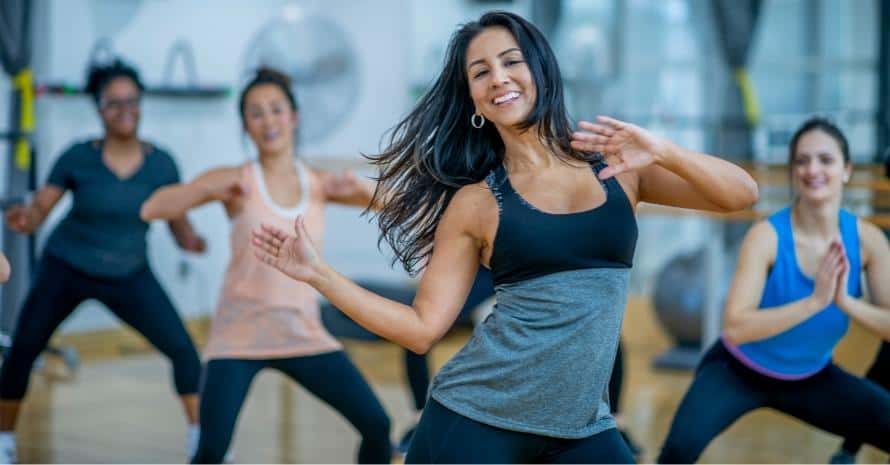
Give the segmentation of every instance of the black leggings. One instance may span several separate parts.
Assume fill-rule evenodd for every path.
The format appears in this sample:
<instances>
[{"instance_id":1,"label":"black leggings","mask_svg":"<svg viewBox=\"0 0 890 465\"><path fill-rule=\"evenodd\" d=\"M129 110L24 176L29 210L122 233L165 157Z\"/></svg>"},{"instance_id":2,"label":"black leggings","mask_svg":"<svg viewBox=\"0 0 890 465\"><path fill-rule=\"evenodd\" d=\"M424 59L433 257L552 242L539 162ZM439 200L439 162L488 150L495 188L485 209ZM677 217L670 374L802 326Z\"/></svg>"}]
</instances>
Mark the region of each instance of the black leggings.
<instances>
[{"instance_id":1,"label":"black leggings","mask_svg":"<svg viewBox=\"0 0 890 465\"><path fill-rule=\"evenodd\" d=\"M621 341L619 340L615 359L613 365L613 367L608 386L608 392L610 404L610 410L613 415L620 413L620 401L623 384L624 367L622 345Z\"/></svg>"},{"instance_id":2,"label":"black leggings","mask_svg":"<svg viewBox=\"0 0 890 465\"><path fill-rule=\"evenodd\" d=\"M451 411L431 398L424 410L409 449L405 462L412 463L635 463L632 454L616 429L610 429L582 439L561 439L501 429L478 422Z\"/></svg>"},{"instance_id":3,"label":"black leggings","mask_svg":"<svg viewBox=\"0 0 890 465\"><path fill-rule=\"evenodd\" d=\"M712 440L745 413L763 407L768 407L792 416L828 432L847 437L856 437L885 451L890 451L890 393L871 381L854 376L831 364L816 374L803 380L785 381L764 376L744 366L729 353L719 340L707 353L698 367L692 384L679 406L659 458L658 463L693 463Z\"/></svg>"},{"instance_id":4,"label":"black leggings","mask_svg":"<svg viewBox=\"0 0 890 465\"><path fill-rule=\"evenodd\" d=\"M33 284L19 313L10 348L0 371L0 399L19 400L25 396L33 363L46 347L52 334L80 303L88 299L97 299L112 311L118 318L141 334L171 361L176 392L181 395L197 394L201 370L199 357L182 322L168 297L148 267L122 278L112 279L92 277L77 270L58 258L45 254L40 263Z\"/></svg>"},{"instance_id":5,"label":"black leggings","mask_svg":"<svg viewBox=\"0 0 890 465\"><path fill-rule=\"evenodd\" d=\"M229 447L237 419L253 379L261 369L270 368L280 371L339 412L357 429L362 438L358 453L358 463L389 463L391 458L390 420L376 397L364 379L343 351L336 351L317 355L276 359L215 359L208 362L204 376L200 406L200 418L201 430L198 448L192 463L221 463Z\"/></svg>"},{"instance_id":6,"label":"black leggings","mask_svg":"<svg viewBox=\"0 0 890 465\"><path fill-rule=\"evenodd\" d=\"M430 383L430 373L428 363L427 355L419 355L407 349L403 349L405 372L415 409L419 411L425 407Z\"/></svg>"},{"instance_id":7,"label":"black leggings","mask_svg":"<svg viewBox=\"0 0 890 465\"><path fill-rule=\"evenodd\" d=\"M885 390L890 391L890 342L884 341L880 347L879 351L875 360L866 374L866 378L882 386ZM843 450L853 455L857 453L862 445L862 441L854 437L847 436L842 446ZM890 415L889 411L886 415Z\"/></svg>"}]
</instances>

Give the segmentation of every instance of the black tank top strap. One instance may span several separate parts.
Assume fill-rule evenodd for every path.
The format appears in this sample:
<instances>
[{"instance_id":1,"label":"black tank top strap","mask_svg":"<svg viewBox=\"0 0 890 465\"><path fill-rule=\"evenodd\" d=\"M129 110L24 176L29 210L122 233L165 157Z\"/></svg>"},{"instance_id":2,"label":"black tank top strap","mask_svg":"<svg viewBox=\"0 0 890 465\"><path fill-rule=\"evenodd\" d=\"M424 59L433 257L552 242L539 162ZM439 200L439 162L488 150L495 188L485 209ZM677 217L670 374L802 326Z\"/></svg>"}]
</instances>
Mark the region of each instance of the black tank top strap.
<instances>
[{"instance_id":1,"label":"black tank top strap","mask_svg":"<svg viewBox=\"0 0 890 465\"><path fill-rule=\"evenodd\" d=\"M503 211L503 201L505 193L509 193L510 189L509 183L505 182L507 178L506 172L502 164L500 164L485 177L485 181L496 200L499 211Z\"/></svg>"},{"instance_id":2,"label":"black tank top strap","mask_svg":"<svg viewBox=\"0 0 890 465\"><path fill-rule=\"evenodd\" d=\"M600 172L608 166L608 165L602 157L597 159L590 162L590 163L593 170L601 184L605 187L607 193L611 193L616 192L616 189L623 191L615 176L613 176L605 180L599 180L599 176Z\"/></svg>"}]
</instances>

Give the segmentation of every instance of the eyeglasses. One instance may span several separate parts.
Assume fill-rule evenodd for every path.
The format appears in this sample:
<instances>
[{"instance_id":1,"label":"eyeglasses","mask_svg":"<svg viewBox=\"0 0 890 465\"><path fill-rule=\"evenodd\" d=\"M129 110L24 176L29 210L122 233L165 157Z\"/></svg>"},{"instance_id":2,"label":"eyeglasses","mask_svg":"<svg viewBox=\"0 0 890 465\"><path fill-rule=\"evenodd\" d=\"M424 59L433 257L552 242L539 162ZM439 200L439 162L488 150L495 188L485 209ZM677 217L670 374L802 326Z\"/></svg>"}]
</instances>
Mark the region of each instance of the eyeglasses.
<instances>
[{"instance_id":1,"label":"eyeglasses","mask_svg":"<svg viewBox=\"0 0 890 465\"><path fill-rule=\"evenodd\" d=\"M102 101L100 106L102 110L106 110L119 111L125 109L131 110L139 108L141 97L131 97L133 98L121 99L111 99Z\"/></svg>"}]
</instances>

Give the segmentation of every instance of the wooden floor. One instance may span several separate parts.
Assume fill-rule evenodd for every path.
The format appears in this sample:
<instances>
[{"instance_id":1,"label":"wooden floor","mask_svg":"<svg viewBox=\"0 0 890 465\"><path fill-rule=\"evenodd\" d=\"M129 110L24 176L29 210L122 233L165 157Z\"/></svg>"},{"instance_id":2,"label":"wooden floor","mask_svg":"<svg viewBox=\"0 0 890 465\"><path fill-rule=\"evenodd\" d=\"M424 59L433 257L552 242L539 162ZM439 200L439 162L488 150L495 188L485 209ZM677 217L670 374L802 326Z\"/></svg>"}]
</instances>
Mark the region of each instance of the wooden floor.
<instances>
[{"instance_id":1,"label":"wooden floor","mask_svg":"<svg viewBox=\"0 0 890 465\"><path fill-rule=\"evenodd\" d=\"M74 377L67 376L61 363L50 359L42 372L35 375L19 426L19 452L22 462L106 463L175 463L185 461L185 423L171 387L167 364L131 334L110 333L62 338L59 342L79 346L85 359ZM253 463L288 462L332 463L353 461L357 437L348 424L323 404L275 372L265 372L257 378L240 419L234 443L236 461ZM655 323L647 300L639 298L631 300L625 325L626 375L623 403L628 429L646 449L645 461L651 461L665 435L674 411L692 376L688 373L653 371L650 360L670 345ZM709 446L701 462L740 463L824 463L839 444L838 439L775 412L759 411L744 417ZM388 343L349 343L347 350L372 383L394 422L393 437L397 438L412 422L408 392L403 382L400 351ZM854 326L837 351L839 363L857 373L863 373L875 353L878 341ZM449 336L433 353L433 363L440 367L463 343L469 335L465 330ZM860 462L885 463L888 456L866 446L859 456ZM201 324L193 327L199 341L204 332Z\"/></svg>"}]
</instances>

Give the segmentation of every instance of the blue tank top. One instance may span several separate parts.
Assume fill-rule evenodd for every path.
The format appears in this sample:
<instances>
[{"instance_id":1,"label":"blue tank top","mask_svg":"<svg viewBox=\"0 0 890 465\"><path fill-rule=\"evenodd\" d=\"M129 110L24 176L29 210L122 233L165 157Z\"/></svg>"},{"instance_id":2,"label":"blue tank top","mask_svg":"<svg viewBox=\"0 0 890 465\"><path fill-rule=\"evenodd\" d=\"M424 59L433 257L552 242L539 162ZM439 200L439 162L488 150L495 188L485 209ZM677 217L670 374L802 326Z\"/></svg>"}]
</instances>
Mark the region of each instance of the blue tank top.
<instances>
[{"instance_id":1,"label":"blue tank top","mask_svg":"<svg viewBox=\"0 0 890 465\"><path fill-rule=\"evenodd\" d=\"M724 337L723 342L731 353L741 362L753 370L773 378L791 380L806 378L818 372L830 363L834 348L847 331L849 324L849 317L832 302L824 309L797 325L781 333L765 339L735 346ZM806 298L814 292L815 282L801 271L797 261L791 222L791 208L786 208L768 217L778 236L776 258L765 284L759 309L776 307ZM857 217L846 210L840 210L839 221L841 237L850 265L848 291L851 296L861 297L860 275L861 263Z\"/></svg>"}]
</instances>

